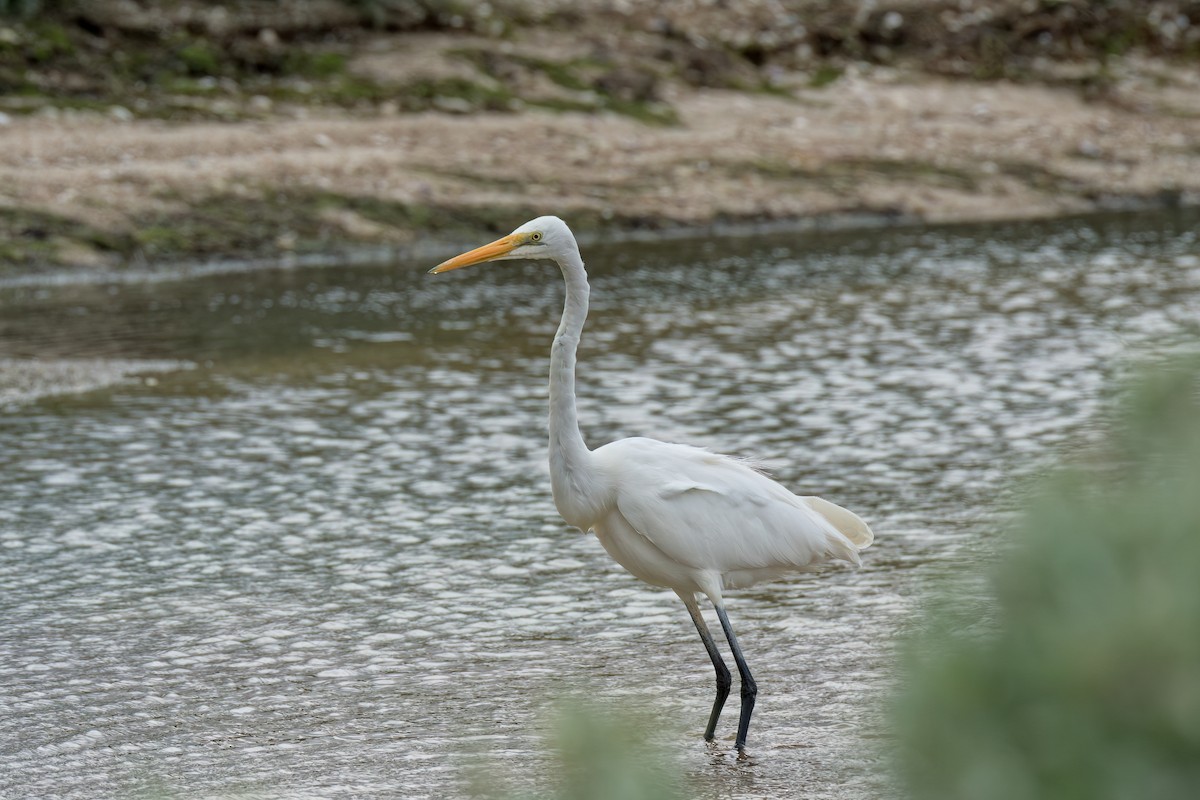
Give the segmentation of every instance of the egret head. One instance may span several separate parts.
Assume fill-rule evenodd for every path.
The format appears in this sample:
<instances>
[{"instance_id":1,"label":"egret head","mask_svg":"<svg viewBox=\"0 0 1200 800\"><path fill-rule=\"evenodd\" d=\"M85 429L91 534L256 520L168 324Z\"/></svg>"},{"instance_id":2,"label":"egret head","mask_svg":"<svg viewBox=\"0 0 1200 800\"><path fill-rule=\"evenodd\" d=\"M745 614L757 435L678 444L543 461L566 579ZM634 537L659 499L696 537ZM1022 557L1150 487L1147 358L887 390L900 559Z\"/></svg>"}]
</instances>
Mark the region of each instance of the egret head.
<instances>
[{"instance_id":1,"label":"egret head","mask_svg":"<svg viewBox=\"0 0 1200 800\"><path fill-rule=\"evenodd\" d=\"M430 274L436 274L484 262L511 259L555 259L561 261L564 254L577 249L575 239L565 222L555 216L542 216L521 225L510 234L490 243L447 260L430 270Z\"/></svg>"}]
</instances>

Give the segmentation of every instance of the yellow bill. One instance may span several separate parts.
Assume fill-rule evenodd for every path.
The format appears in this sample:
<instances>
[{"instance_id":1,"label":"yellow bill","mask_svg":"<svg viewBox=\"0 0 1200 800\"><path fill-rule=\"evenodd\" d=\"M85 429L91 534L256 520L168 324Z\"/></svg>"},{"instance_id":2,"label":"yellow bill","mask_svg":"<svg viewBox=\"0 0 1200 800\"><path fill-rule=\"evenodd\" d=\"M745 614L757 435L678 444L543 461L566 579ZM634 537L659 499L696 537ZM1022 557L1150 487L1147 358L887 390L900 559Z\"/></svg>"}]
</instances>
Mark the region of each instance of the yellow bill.
<instances>
[{"instance_id":1,"label":"yellow bill","mask_svg":"<svg viewBox=\"0 0 1200 800\"><path fill-rule=\"evenodd\" d=\"M514 233L445 261L430 270L428 274L438 274L500 258L526 242L526 234L518 234Z\"/></svg>"}]
</instances>

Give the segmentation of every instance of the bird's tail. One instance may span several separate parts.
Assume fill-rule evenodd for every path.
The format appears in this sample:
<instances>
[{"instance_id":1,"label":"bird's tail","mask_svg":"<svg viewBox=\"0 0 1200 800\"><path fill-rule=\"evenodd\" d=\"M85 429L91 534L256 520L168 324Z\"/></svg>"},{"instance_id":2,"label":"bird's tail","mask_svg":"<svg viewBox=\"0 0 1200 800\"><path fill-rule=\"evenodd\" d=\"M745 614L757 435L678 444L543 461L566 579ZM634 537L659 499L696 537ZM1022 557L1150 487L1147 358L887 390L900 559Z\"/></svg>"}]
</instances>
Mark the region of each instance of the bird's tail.
<instances>
[{"instance_id":1,"label":"bird's tail","mask_svg":"<svg viewBox=\"0 0 1200 800\"><path fill-rule=\"evenodd\" d=\"M801 498L809 508L822 517L840 536L831 538L830 544L833 556L857 565L861 564L858 552L870 546L874 538L873 533L867 524L855 514L837 505L814 496L807 496Z\"/></svg>"}]
</instances>

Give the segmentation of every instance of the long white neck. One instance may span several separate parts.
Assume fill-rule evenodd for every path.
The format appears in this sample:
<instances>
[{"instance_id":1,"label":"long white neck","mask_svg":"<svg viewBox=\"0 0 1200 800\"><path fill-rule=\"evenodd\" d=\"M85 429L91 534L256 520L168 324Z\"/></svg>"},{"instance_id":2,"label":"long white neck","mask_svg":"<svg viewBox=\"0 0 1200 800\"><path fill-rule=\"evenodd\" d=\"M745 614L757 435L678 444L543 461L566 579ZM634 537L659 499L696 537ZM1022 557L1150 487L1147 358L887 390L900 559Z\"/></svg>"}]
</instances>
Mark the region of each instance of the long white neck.
<instances>
[{"instance_id":1,"label":"long white neck","mask_svg":"<svg viewBox=\"0 0 1200 800\"><path fill-rule=\"evenodd\" d=\"M587 447L578 426L575 389L576 353L588 311L589 288L584 264L576 249L558 261L566 283L566 296L563 314L551 349L549 384L549 457L553 494L559 511L568 523L585 530L595 521L603 503L603 488L599 482L591 451Z\"/></svg>"}]
</instances>

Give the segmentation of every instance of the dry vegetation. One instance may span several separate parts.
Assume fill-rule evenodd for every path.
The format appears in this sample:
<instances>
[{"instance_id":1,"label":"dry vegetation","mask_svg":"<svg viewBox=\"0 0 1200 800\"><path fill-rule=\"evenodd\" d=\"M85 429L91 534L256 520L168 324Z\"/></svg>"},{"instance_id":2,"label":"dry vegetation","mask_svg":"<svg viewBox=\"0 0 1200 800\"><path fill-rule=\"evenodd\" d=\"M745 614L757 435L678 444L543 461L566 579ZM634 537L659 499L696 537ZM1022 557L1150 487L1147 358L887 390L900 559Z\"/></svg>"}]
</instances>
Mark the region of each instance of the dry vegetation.
<instances>
[{"instance_id":1,"label":"dry vegetation","mask_svg":"<svg viewBox=\"0 0 1200 800\"><path fill-rule=\"evenodd\" d=\"M555 210L583 229L672 226L859 213L935 220L1046 215L1124 203L1190 203L1200 197L1200 2L896 0L830 3L807 0L732 3L509 0L487 4L428 0L246 0L236 3L0 0L0 177L0 271L27 270L58 264L102 265L404 244L428 234L463 238L509 227L526 214Z\"/></svg>"}]
</instances>

